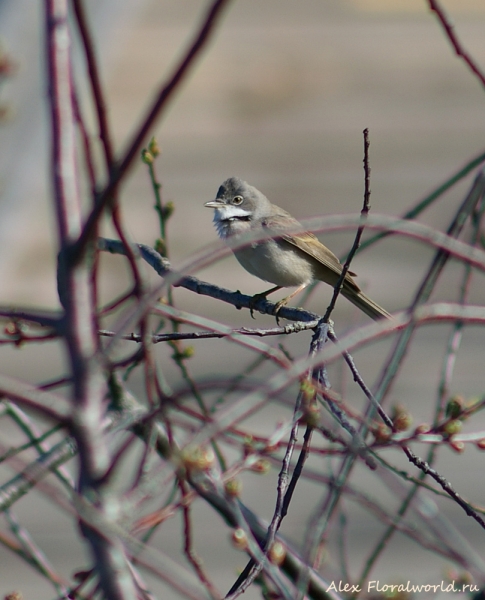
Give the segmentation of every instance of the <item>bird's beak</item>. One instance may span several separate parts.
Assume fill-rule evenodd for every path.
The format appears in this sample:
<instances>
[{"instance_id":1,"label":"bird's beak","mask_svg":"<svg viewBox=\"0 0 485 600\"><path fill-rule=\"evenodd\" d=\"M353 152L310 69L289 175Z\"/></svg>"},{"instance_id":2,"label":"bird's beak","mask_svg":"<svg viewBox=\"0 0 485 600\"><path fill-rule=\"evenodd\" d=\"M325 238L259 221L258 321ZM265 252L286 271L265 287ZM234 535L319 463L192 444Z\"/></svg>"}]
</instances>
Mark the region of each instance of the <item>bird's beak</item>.
<instances>
[{"instance_id":1,"label":"bird's beak","mask_svg":"<svg viewBox=\"0 0 485 600\"><path fill-rule=\"evenodd\" d=\"M207 202L204 205L204 207L207 207L216 209L221 207L225 205L225 204L222 200L216 199L215 200Z\"/></svg>"}]
</instances>

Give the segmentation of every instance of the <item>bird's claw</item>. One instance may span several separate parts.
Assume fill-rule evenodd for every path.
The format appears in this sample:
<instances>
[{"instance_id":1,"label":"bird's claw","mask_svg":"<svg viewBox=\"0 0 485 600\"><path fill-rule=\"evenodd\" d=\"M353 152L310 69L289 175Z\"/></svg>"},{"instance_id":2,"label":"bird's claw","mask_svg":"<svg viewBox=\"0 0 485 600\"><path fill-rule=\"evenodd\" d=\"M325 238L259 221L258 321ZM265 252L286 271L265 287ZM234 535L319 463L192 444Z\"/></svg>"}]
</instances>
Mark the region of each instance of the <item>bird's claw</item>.
<instances>
[{"instance_id":1,"label":"bird's claw","mask_svg":"<svg viewBox=\"0 0 485 600\"><path fill-rule=\"evenodd\" d=\"M281 289L280 285L270 289L264 292L253 295L250 301L250 313L252 318L256 318L254 316L255 303L262 299L267 300L267 296L277 290ZM279 310L285 305L286 305L291 296L285 298L277 303L275 309L273 313L276 318L277 323L279 326L279 321L278 314Z\"/></svg>"},{"instance_id":2,"label":"bird's claw","mask_svg":"<svg viewBox=\"0 0 485 600\"><path fill-rule=\"evenodd\" d=\"M254 305L261 299L266 299L266 294L262 293L258 293L254 295L253 295L250 301L249 310L250 308L250 314L253 319L255 319L254 313L255 307Z\"/></svg>"},{"instance_id":3,"label":"bird's claw","mask_svg":"<svg viewBox=\"0 0 485 600\"><path fill-rule=\"evenodd\" d=\"M279 311L287 304L288 300L288 298L283 298L283 299L276 303L275 308L273 312L274 315L278 326L279 326Z\"/></svg>"}]
</instances>

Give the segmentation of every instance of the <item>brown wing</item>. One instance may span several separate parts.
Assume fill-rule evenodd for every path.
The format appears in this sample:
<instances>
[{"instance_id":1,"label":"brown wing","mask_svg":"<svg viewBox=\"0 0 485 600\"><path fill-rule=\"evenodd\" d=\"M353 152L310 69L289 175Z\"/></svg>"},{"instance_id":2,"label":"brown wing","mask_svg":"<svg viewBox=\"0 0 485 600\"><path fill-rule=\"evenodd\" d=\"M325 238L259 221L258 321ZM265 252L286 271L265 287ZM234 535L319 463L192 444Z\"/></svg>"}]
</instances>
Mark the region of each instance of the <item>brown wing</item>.
<instances>
[{"instance_id":1,"label":"brown wing","mask_svg":"<svg viewBox=\"0 0 485 600\"><path fill-rule=\"evenodd\" d=\"M322 265L318 278L333 286L342 272L342 266L337 257L319 241L317 237L309 232L295 233L289 234L284 231L289 229L298 230L302 225L288 213L282 209L273 205L274 214L262 221L262 226L270 231L274 237L283 240L315 260ZM342 294L356 306L373 319L392 318L390 314L363 293L350 275L355 275L351 272L346 275L342 289Z\"/></svg>"},{"instance_id":2,"label":"brown wing","mask_svg":"<svg viewBox=\"0 0 485 600\"><path fill-rule=\"evenodd\" d=\"M339 277L342 271L342 266L339 260L327 247L322 244L314 234L307 232L285 234L283 230L301 228L301 224L287 212L279 208L277 213L263 220L263 226L275 232L275 236L279 237L313 258ZM360 289L351 276L356 274L348 271L344 281L358 292Z\"/></svg>"}]
</instances>

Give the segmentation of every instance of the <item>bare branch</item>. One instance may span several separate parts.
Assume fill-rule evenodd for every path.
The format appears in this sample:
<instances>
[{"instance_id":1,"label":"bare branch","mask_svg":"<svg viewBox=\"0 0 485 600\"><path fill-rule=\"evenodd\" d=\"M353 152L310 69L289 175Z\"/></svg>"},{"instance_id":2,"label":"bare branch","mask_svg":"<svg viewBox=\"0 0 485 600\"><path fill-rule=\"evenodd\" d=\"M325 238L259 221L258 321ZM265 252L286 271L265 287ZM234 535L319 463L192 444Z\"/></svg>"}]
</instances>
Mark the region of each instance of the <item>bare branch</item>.
<instances>
[{"instance_id":1,"label":"bare branch","mask_svg":"<svg viewBox=\"0 0 485 600\"><path fill-rule=\"evenodd\" d=\"M364 195L363 206L361 212L361 222L358 227L352 247L342 268L342 271L335 286L332 298L323 318L324 323L328 323L335 306L346 276L349 270L352 260L359 248L370 206L370 176L369 153L369 147L370 143L368 133L368 129L363 130L364 140Z\"/></svg>"},{"instance_id":2,"label":"bare branch","mask_svg":"<svg viewBox=\"0 0 485 600\"><path fill-rule=\"evenodd\" d=\"M81 235L76 244L75 254L82 254L88 242L93 236L98 221L104 209L108 205L117 186L126 174L154 123L156 119L160 117L167 104L184 79L209 40L218 21L230 0L214 0L208 10L201 25L197 30L192 43L180 63L176 68L174 72L162 86L142 123L137 129L133 139L129 144L122 157L117 163L117 167L110 173L110 179L104 190L99 193L94 207L85 224Z\"/></svg>"},{"instance_id":3,"label":"bare branch","mask_svg":"<svg viewBox=\"0 0 485 600\"><path fill-rule=\"evenodd\" d=\"M86 253L81 261L79 254L67 253L68 249L81 233L82 220L76 159L75 117L72 103L73 99L70 50L70 35L67 0L45 0L47 43L47 61L49 73L49 98L52 133L52 168L60 249L58 275L58 286L60 298L65 310L66 340L73 377L73 407L72 430L79 449L80 463L80 494L99 496L101 507L105 504L99 485L100 478L109 465L109 453L103 433L104 397L106 390L100 363L93 359L98 347L90 265ZM135 590L132 578L126 569L123 546L117 538L100 535L96 530L85 524L83 530L90 543L103 590L109 598L134 598Z\"/></svg>"},{"instance_id":4,"label":"bare branch","mask_svg":"<svg viewBox=\"0 0 485 600\"><path fill-rule=\"evenodd\" d=\"M454 27L452 23L437 0L427 0L431 11L436 13L437 17L457 56L462 58L473 74L477 77L481 84L485 87L485 74L478 66L474 60L464 48L458 38L454 30Z\"/></svg>"}]
</instances>

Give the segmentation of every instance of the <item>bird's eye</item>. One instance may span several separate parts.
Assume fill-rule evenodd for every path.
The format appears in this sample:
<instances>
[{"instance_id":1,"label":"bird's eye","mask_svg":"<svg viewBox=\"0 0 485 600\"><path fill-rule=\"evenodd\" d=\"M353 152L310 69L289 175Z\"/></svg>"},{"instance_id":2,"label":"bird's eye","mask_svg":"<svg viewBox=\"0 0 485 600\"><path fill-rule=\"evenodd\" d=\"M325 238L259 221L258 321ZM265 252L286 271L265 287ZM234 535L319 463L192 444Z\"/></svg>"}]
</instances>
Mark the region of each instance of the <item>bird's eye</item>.
<instances>
[{"instance_id":1,"label":"bird's eye","mask_svg":"<svg viewBox=\"0 0 485 600\"><path fill-rule=\"evenodd\" d=\"M232 201L233 205L240 205L243 201L243 197L239 195L238 195L234 197Z\"/></svg>"}]
</instances>

